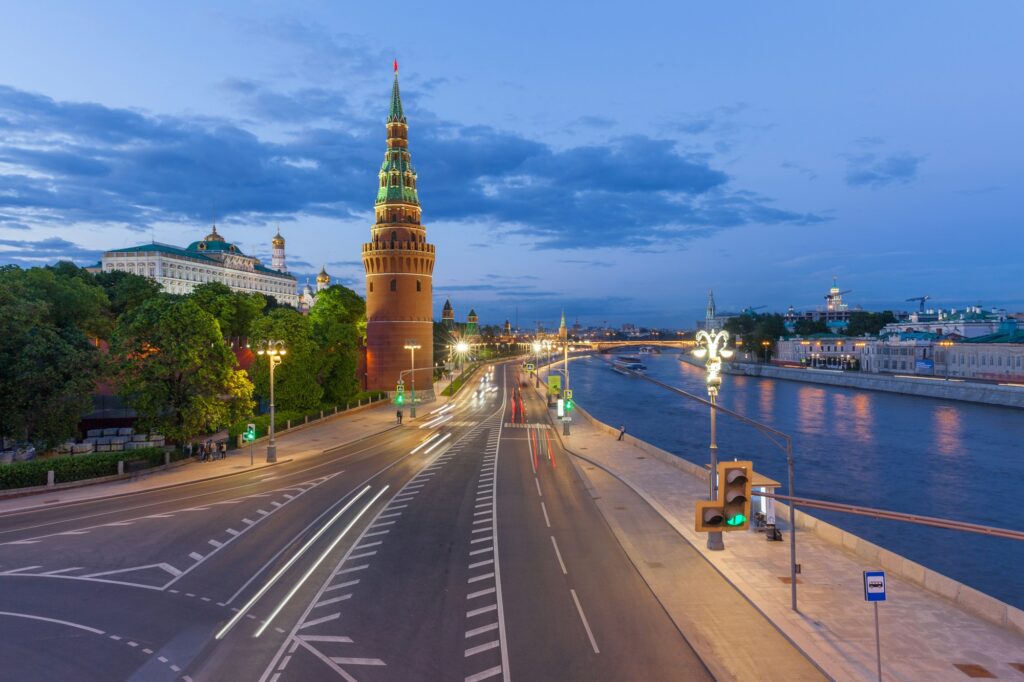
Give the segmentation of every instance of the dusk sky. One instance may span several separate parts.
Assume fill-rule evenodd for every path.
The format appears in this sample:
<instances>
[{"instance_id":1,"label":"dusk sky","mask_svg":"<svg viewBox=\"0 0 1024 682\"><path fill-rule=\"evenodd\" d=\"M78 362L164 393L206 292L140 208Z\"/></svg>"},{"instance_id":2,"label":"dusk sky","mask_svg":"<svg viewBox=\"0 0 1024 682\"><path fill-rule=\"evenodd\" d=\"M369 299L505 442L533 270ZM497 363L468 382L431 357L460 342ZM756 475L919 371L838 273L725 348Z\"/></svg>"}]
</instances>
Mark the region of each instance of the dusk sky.
<instances>
[{"instance_id":1,"label":"dusk sky","mask_svg":"<svg viewBox=\"0 0 1024 682\"><path fill-rule=\"evenodd\" d=\"M435 317L449 296L460 320L474 306L484 323L500 323L517 313L521 327L556 322L561 309L584 324L692 326L712 286L720 309L817 307L836 275L849 303L871 309L915 307L903 299L928 294L941 307L977 304L1024 310L1024 180L1021 70L1024 60L1020 2L728 3L608 3L609 10L591 2L435 3L110 2L81 4L38 1L5 5L0 45L0 263L45 264L64 258L91 265L105 249L157 241L183 246L207 234L212 215L225 237L268 262L276 222L286 238L289 264L302 282L321 268L363 293L360 245L369 235L395 57L397 61L428 239L436 244Z\"/></svg>"}]
</instances>

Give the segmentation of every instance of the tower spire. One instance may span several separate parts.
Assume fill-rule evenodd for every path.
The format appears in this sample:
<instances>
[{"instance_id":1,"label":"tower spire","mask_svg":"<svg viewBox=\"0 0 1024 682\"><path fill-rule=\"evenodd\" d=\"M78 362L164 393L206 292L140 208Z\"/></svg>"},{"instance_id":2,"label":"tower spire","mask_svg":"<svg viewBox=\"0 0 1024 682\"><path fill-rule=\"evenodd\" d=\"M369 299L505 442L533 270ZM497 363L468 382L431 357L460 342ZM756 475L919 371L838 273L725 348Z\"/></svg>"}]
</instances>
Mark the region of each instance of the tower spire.
<instances>
[{"instance_id":1,"label":"tower spire","mask_svg":"<svg viewBox=\"0 0 1024 682\"><path fill-rule=\"evenodd\" d=\"M400 96L400 92L398 78L398 68L397 59L394 62L394 77L390 107L389 114L387 121L389 123L398 122L403 123L407 122L404 114Z\"/></svg>"},{"instance_id":2,"label":"tower spire","mask_svg":"<svg viewBox=\"0 0 1024 682\"><path fill-rule=\"evenodd\" d=\"M706 312L706 328L710 330L712 327L712 322L715 317L715 303L712 289L709 288Z\"/></svg>"}]
</instances>

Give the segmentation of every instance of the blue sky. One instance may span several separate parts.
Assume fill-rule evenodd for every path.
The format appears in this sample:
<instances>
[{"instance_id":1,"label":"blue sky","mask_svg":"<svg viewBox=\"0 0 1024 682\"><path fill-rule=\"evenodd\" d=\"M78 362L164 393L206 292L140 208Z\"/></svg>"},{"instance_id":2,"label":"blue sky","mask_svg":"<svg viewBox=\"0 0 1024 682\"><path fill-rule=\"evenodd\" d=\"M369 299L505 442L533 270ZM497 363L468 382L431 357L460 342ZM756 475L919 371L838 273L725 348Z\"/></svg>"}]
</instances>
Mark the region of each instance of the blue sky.
<instances>
[{"instance_id":1,"label":"blue sky","mask_svg":"<svg viewBox=\"0 0 1024 682\"><path fill-rule=\"evenodd\" d=\"M212 214L228 238L266 259L276 222L287 239L290 265L303 278L321 266L362 292L359 246L369 234L393 59L397 56L428 238L439 246L435 278L436 311L449 295L460 317L474 306L484 322L556 320L561 308L580 321L685 326L701 315L709 286L722 308L818 306L835 275L853 303L872 309L914 306L905 299L927 293L940 306L980 303L1024 310L1021 90L1017 85L1024 56L1019 3L791 3L629 3L628 8L597 9L594 3L445 3L443 11L424 3L108 3L86 10L78 3L33 2L8 6L0 37L0 262L43 263L62 257L90 263L103 250L151 240L184 245L206 233Z\"/></svg>"}]
</instances>

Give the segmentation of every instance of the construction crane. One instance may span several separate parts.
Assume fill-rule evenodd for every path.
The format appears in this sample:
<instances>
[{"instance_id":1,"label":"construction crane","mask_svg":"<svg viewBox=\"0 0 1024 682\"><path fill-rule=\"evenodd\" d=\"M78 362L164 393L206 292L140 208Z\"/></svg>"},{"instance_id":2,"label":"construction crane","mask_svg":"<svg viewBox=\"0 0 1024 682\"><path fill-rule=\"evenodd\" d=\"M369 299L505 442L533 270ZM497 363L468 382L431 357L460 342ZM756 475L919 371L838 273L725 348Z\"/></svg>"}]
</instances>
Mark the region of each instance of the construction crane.
<instances>
[{"instance_id":1,"label":"construction crane","mask_svg":"<svg viewBox=\"0 0 1024 682\"><path fill-rule=\"evenodd\" d=\"M760 306L749 306L742 311L741 315L749 315L753 316L756 311L767 307L765 304Z\"/></svg>"},{"instance_id":2,"label":"construction crane","mask_svg":"<svg viewBox=\"0 0 1024 682\"><path fill-rule=\"evenodd\" d=\"M924 308L925 302L931 298L929 295L922 295L924 296L914 297L906 299L907 302L915 301L919 301L919 312L924 312Z\"/></svg>"},{"instance_id":3,"label":"construction crane","mask_svg":"<svg viewBox=\"0 0 1024 682\"><path fill-rule=\"evenodd\" d=\"M839 299L842 295L853 292L851 290L846 290L842 291L832 291L824 296L827 302L831 304L835 299Z\"/></svg>"}]
</instances>

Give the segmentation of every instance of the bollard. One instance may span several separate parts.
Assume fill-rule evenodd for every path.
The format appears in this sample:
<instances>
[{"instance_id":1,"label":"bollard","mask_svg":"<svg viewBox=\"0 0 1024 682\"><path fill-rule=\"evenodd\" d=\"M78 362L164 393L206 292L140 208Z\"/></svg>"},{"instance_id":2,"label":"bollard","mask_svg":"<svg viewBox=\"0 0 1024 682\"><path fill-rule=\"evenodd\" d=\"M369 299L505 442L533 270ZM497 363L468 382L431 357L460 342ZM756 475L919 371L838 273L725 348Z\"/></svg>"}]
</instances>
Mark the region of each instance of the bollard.
<instances>
[{"instance_id":1,"label":"bollard","mask_svg":"<svg viewBox=\"0 0 1024 682\"><path fill-rule=\"evenodd\" d=\"M165 466L169 466L171 462L171 457L170 452L165 452L164 457L164 464Z\"/></svg>"},{"instance_id":2,"label":"bollard","mask_svg":"<svg viewBox=\"0 0 1024 682\"><path fill-rule=\"evenodd\" d=\"M357 407L361 407L361 397L357 402Z\"/></svg>"},{"instance_id":3,"label":"bollard","mask_svg":"<svg viewBox=\"0 0 1024 682\"><path fill-rule=\"evenodd\" d=\"M334 407L334 414L337 414L338 412L338 407L336 404Z\"/></svg>"},{"instance_id":4,"label":"bollard","mask_svg":"<svg viewBox=\"0 0 1024 682\"><path fill-rule=\"evenodd\" d=\"M118 475L123 475L124 473L124 461L119 459L118 464L118 472L117 470Z\"/></svg>"},{"instance_id":5,"label":"bollard","mask_svg":"<svg viewBox=\"0 0 1024 682\"><path fill-rule=\"evenodd\" d=\"M54 470L49 470L47 473L47 487L53 487L55 484L55 474Z\"/></svg>"},{"instance_id":6,"label":"bollard","mask_svg":"<svg viewBox=\"0 0 1024 682\"><path fill-rule=\"evenodd\" d=\"M324 412L322 409L320 412L320 419L322 420L324 417Z\"/></svg>"},{"instance_id":7,"label":"bollard","mask_svg":"<svg viewBox=\"0 0 1024 682\"><path fill-rule=\"evenodd\" d=\"M286 430L291 428L291 420L287 420Z\"/></svg>"},{"instance_id":8,"label":"bollard","mask_svg":"<svg viewBox=\"0 0 1024 682\"><path fill-rule=\"evenodd\" d=\"M309 420L309 416L307 414L304 418L304 423L307 424L308 424Z\"/></svg>"}]
</instances>

